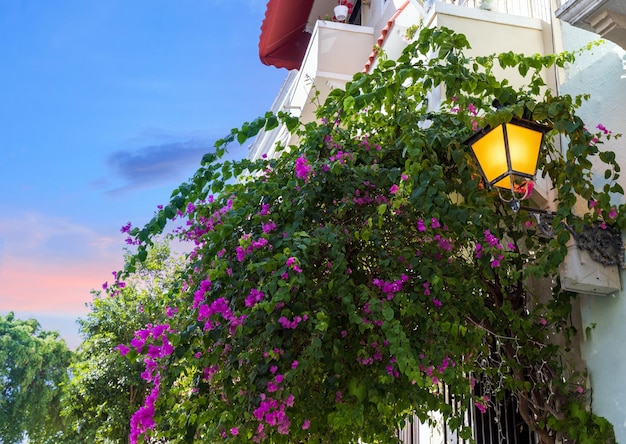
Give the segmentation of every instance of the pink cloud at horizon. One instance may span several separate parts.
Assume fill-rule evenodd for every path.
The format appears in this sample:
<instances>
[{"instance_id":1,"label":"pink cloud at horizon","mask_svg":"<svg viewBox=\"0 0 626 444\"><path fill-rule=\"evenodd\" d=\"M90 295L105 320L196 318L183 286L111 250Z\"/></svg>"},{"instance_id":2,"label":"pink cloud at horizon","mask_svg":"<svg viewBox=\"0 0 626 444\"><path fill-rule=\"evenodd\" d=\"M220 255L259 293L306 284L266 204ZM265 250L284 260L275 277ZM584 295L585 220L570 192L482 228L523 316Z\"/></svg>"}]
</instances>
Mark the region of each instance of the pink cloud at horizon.
<instances>
[{"instance_id":1,"label":"pink cloud at horizon","mask_svg":"<svg viewBox=\"0 0 626 444\"><path fill-rule=\"evenodd\" d=\"M92 299L90 291L101 287L101 283L109 279L111 271L120 269L123 262L123 255L121 241L117 241L113 234L101 232L70 216L57 216L36 211L14 212L16 218L0 218L0 310L13 311L33 311L76 316L84 314L89 310L84 305Z\"/></svg>"},{"instance_id":2,"label":"pink cloud at horizon","mask_svg":"<svg viewBox=\"0 0 626 444\"><path fill-rule=\"evenodd\" d=\"M65 262L61 263L51 258L36 261L20 259L5 254L0 269L0 311L34 311L79 316L88 313L88 308L84 305L92 300L91 290L101 288L101 284L110 277L110 271L121 268L121 254L118 260L102 259L88 262L82 261Z\"/></svg>"}]
</instances>

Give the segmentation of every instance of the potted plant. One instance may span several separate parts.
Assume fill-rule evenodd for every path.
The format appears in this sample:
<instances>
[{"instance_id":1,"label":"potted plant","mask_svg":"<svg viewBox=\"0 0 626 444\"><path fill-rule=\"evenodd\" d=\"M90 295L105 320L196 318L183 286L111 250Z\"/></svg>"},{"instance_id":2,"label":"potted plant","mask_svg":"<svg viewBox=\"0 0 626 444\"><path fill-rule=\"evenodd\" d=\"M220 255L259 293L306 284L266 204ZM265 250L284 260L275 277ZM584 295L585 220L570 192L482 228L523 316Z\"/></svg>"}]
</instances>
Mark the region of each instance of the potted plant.
<instances>
[{"instance_id":1,"label":"potted plant","mask_svg":"<svg viewBox=\"0 0 626 444\"><path fill-rule=\"evenodd\" d=\"M493 10L493 0L482 0L480 4L480 9L487 10Z\"/></svg>"},{"instance_id":2,"label":"potted plant","mask_svg":"<svg viewBox=\"0 0 626 444\"><path fill-rule=\"evenodd\" d=\"M338 0L338 5L334 9L334 16L337 21L345 21L349 17L351 13L353 8L353 4L348 0Z\"/></svg>"}]
</instances>

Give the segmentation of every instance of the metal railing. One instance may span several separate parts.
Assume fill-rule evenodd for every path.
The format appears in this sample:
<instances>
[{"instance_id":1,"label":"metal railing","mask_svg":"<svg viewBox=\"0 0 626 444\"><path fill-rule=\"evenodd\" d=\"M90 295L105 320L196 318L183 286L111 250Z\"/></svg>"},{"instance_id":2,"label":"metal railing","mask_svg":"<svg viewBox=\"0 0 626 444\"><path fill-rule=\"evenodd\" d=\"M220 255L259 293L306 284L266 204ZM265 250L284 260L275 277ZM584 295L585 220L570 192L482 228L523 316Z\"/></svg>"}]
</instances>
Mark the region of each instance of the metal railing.
<instances>
[{"instance_id":1,"label":"metal railing","mask_svg":"<svg viewBox=\"0 0 626 444\"><path fill-rule=\"evenodd\" d=\"M423 0L424 5L427 10L435 1L441 1L450 4L454 4L465 7L492 11L514 15L540 19L546 22L550 23L552 14L550 0ZM561 0L562 4L568 0Z\"/></svg>"},{"instance_id":2,"label":"metal railing","mask_svg":"<svg viewBox=\"0 0 626 444\"><path fill-rule=\"evenodd\" d=\"M451 406L453 414L460 414L464 409L463 420L463 426L472 428L472 438L476 444L536 444L538 440L536 436L523 421L519 412L516 398L510 395L503 400L494 402L490 401L487 409L478 409L471 400L454 398L445 385L440 385L438 391L447 404ZM436 425L420 423L417 418L397 433L397 437L404 444L469 444L470 440L461 438L457 432L449 429L446 424L446 419L440 417ZM481 385L477 384L475 388L475 394L479 395L483 393ZM419 433L422 428L428 428L427 433ZM426 443L420 440L420 437L426 437Z\"/></svg>"}]
</instances>

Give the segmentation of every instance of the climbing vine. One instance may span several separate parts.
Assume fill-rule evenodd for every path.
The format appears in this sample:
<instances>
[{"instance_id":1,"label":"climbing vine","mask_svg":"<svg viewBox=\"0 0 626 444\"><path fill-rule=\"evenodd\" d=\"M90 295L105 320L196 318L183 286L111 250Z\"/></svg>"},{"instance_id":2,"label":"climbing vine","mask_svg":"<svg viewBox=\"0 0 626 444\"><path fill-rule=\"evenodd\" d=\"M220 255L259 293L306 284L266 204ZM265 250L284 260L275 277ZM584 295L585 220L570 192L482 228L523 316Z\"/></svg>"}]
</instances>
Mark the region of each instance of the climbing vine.
<instances>
[{"instance_id":1,"label":"climbing vine","mask_svg":"<svg viewBox=\"0 0 626 444\"><path fill-rule=\"evenodd\" d=\"M153 240L172 219L181 222L174 234L191 246L187 266L172 291L168 324L148 325L118 351L145 362L144 378L151 384L143 406L131 419L131 443L151 437L180 442L397 442L396 431L415 417L427 422L438 411L462 438L472 436L463 414L468 409L485 413L507 398L515 398L521 417L542 443L554 443L566 438L580 442L614 442L611 424L592 413L584 372L571 357L576 332L569 321L573 294L560 289L557 270L567 254L566 242L586 224L599 223L622 227L626 222L624 209L611 206L612 196L624 192L617 183L619 168L612 153L599 151L603 141L614 136L605 127L589 129L575 113L586 97L555 96L541 80L544 68L562 67L573 60L573 53L529 57L512 53L472 58L463 55L468 43L463 35L437 28L419 30L398 61L384 60L369 74L357 74L344 90L336 89L318 109L318 120L304 124L288 114L268 114L231 132L204 161L192 179L175 189L170 200L145 227L127 229L139 251L120 276L131 274ZM513 212L483 181L464 141L478 128L507 122L514 117L537 121L550 127L540 161L541 172L551 180L554 196L553 237L540 236L535 220L526 212ZM283 124L298 140L296 145L278 147L278 157L234 162L220 160L229 142L245 140ZM525 82L519 89L493 75L495 66L514 70ZM606 171L599 189L591 176L601 163ZM532 193L526 188L524 204L532 205ZM440 91L441 103L434 99L433 91Z\"/></svg>"}]
</instances>

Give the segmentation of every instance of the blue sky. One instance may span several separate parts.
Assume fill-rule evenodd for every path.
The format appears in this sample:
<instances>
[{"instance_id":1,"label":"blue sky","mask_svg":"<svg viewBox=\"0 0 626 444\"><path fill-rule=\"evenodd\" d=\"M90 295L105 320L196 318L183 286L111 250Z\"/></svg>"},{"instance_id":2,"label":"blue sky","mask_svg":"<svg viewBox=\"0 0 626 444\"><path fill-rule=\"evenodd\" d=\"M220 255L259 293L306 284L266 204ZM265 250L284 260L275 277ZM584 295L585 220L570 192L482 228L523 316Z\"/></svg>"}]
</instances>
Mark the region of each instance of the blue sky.
<instances>
[{"instance_id":1,"label":"blue sky","mask_svg":"<svg viewBox=\"0 0 626 444\"><path fill-rule=\"evenodd\" d=\"M262 0L105 0L65 0L59 3L40 0L0 0L0 194L0 315L13 310L19 318L36 317L45 329L60 330L71 346L78 344L76 318L87 313L85 303L91 300L90 290L111 279L111 271L121 268L124 237L118 229L128 221L140 226L149 220L158 204L166 203L172 189L193 174L203 154L211 149L213 142L244 122L253 119L269 108L288 71L262 65L258 57L258 41L266 3ZM242 146L231 154L242 158L248 151Z\"/></svg>"}]
</instances>

